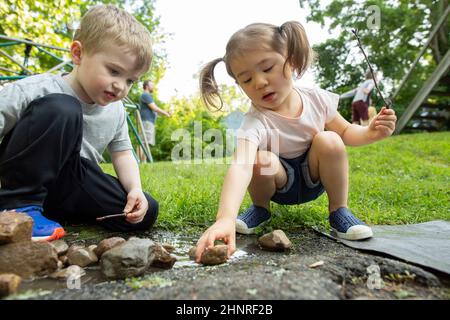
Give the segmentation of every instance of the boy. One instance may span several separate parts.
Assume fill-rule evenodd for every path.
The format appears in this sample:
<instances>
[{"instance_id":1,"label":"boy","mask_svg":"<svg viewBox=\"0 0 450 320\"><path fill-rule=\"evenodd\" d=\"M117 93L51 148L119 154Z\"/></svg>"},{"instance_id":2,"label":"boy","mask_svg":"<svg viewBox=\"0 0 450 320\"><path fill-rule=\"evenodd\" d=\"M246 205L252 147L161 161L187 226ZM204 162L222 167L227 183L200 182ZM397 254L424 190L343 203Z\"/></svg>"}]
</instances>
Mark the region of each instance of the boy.
<instances>
[{"instance_id":1,"label":"boy","mask_svg":"<svg viewBox=\"0 0 450 320\"><path fill-rule=\"evenodd\" d=\"M72 72L63 76L48 74L32 76L9 85L0 92L0 199L0 210L13 210L30 215L34 219L33 241L60 239L65 233L58 221L94 222L98 216L127 212L126 217L106 219L100 224L112 230L121 231L145 230L152 226L158 214L158 204L150 195L143 193L137 164L132 154L132 147L128 133L125 110L120 100L126 96L133 83L149 69L152 57L151 37L148 31L133 17L122 9L109 5L92 7L83 18L70 49L74 68ZM109 151L118 179L103 173L98 164L106 147Z\"/></svg>"}]
</instances>

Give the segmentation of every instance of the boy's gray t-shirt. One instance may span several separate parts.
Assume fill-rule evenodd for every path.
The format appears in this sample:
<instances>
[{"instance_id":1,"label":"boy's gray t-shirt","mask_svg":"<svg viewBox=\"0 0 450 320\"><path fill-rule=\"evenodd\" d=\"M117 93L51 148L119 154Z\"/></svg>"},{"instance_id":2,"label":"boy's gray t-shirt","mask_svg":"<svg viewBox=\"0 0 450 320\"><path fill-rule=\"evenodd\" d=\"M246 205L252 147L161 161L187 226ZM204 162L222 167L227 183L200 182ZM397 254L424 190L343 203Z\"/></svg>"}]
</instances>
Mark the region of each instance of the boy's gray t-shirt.
<instances>
[{"instance_id":1,"label":"boy's gray t-shirt","mask_svg":"<svg viewBox=\"0 0 450 320\"><path fill-rule=\"evenodd\" d=\"M80 100L67 82L60 75L46 74L31 76L15 82L4 87L0 92L0 140L15 126L31 102L36 99L54 93L58 93L67 94L73 96L79 100L82 107L83 117L83 137L80 155L98 163L104 160L102 155L107 147L110 153L120 151L131 150L132 146L128 133L128 128L126 118L126 111L121 101L114 102L105 106L93 105L85 103Z\"/></svg>"}]
</instances>

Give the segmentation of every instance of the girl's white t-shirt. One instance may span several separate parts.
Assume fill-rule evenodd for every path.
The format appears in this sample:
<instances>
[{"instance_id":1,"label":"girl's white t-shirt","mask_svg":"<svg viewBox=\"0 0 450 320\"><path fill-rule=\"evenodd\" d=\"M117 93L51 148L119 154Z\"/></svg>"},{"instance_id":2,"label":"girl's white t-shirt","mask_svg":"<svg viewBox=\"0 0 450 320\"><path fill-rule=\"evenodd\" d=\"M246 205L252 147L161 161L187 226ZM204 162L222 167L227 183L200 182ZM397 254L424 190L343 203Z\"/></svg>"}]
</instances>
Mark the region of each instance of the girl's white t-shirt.
<instances>
[{"instance_id":1,"label":"girl's white t-shirt","mask_svg":"<svg viewBox=\"0 0 450 320\"><path fill-rule=\"evenodd\" d=\"M265 150L270 151L284 158L290 159L295 158L303 154L310 148L312 140L317 133L324 131L326 123L332 121L337 114L337 109L339 101L339 95L333 93L316 87L312 88L300 87L295 87L296 91L298 92L303 103L303 109L301 115L294 118L281 115L271 110L257 107L253 105L244 117L243 123L237 133L237 139L245 139L257 145L259 150Z\"/></svg>"}]
</instances>

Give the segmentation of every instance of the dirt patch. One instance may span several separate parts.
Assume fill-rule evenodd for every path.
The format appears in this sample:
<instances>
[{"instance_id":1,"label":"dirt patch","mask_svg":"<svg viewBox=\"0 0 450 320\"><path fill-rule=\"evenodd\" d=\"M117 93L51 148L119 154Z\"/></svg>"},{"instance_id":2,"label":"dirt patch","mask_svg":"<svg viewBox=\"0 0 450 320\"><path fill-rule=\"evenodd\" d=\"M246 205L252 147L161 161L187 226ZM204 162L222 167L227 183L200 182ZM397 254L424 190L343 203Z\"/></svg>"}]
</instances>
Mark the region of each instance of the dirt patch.
<instances>
[{"instance_id":1,"label":"dirt patch","mask_svg":"<svg viewBox=\"0 0 450 320\"><path fill-rule=\"evenodd\" d=\"M237 236L238 253L228 263L216 266L199 266L187 259L188 248L195 243L198 236L185 236L168 232L155 230L147 233L132 234L139 237L147 237L159 242L173 243L178 248L175 252L179 259L171 270L150 269L143 277L110 282L100 277L98 269L92 267L78 289L67 289L64 283L52 286L48 278L46 291L33 296L29 289L38 290L40 280L36 280L22 289L23 297L30 299L53 299L57 300L72 299L118 299L122 300L131 299L218 299L222 300L261 299L394 299L450 299L450 278L442 274L433 273L418 267L385 257L368 254L346 247L309 229L302 229L295 233L287 234L293 245L291 251L283 253L262 251L257 245L255 236ZM127 238L131 236L80 227L72 229L66 239L69 244L75 243L87 245L96 243L103 238L111 236L121 236ZM315 268L310 266L320 261L324 262ZM11 298L20 299L20 295Z\"/></svg>"}]
</instances>

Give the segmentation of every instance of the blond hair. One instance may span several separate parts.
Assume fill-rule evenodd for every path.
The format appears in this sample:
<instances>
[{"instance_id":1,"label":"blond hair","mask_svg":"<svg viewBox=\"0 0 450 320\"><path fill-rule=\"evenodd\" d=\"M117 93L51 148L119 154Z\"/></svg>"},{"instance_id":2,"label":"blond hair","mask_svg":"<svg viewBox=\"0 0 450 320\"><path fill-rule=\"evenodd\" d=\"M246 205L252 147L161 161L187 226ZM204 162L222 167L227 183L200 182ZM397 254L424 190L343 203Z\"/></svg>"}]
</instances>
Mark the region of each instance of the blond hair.
<instances>
[{"instance_id":1,"label":"blond hair","mask_svg":"<svg viewBox=\"0 0 450 320\"><path fill-rule=\"evenodd\" d=\"M112 5L99 5L90 9L83 17L80 24L80 28L76 31L73 41L80 41L87 53L93 53L97 52L109 44L113 44L131 51L137 58L137 70L142 69L149 70L153 56L152 49L152 41L150 33L147 29L130 14L124 10Z\"/></svg>"},{"instance_id":2,"label":"blond hair","mask_svg":"<svg viewBox=\"0 0 450 320\"><path fill-rule=\"evenodd\" d=\"M257 49L273 50L282 55L286 58L284 68L289 64L292 67L297 78L300 78L309 67L314 59L315 54L310 45L305 31L303 27L299 22L293 21L289 21L279 26L263 23L257 23L251 24L235 32L229 40L226 47L226 52L224 57L215 59L205 65L200 72L200 88L202 99L206 106L210 109L220 110L223 104L214 75L215 66L220 62L224 61L227 72L232 78L236 80L235 75L232 73L230 64L232 59L248 50Z\"/></svg>"}]
</instances>

